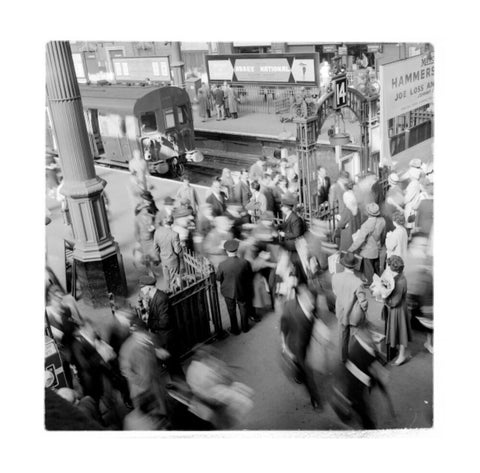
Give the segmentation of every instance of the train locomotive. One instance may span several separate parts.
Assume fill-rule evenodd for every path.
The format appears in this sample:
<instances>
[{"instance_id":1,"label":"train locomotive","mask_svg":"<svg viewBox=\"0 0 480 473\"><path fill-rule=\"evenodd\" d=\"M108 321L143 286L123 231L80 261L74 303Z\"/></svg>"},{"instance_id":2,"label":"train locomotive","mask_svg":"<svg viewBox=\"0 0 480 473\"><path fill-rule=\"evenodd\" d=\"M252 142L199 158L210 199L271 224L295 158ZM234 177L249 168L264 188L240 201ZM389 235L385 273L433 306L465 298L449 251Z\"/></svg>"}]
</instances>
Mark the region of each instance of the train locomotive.
<instances>
[{"instance_id":1,"label":"train locomotive","mask_svg":"<svg viewBox=\"0 0 480 473\"><path fill-rule=\"evenodd\" d=\"M198 162L203 161L203 156L195 147L195 141L191 103L186 90L172 86L133 85L123 84L98 84L88 85L80 84L80 90L91 147L94 157L103 164L127 167L130 159L139 153L147 161L149 170L153 174L171 174L174 178L182 175L185 161ZM55 141L47 139L47 146Z\"/></svg>"}]
</instances>

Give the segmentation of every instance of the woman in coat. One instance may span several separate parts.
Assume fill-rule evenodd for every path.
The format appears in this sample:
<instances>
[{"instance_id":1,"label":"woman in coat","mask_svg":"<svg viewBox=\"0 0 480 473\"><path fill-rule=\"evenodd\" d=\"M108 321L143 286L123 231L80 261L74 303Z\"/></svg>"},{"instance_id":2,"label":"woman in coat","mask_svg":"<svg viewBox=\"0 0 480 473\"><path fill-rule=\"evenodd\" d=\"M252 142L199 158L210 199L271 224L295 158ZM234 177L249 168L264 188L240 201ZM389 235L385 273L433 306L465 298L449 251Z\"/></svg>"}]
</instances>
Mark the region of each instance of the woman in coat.
<instances>
[{"instance_id":1,"label":"woman in coat","mask_svg":"<svg viewBox=\"0 0 480 473\"><path fill-rule=\"evenodd\" d=\"M408 236L407 231L404 226L405 224L405 218L402 212L395 212L393 215L393 223L395 230L388 232L386 236L385 247L386 245L386 254L387 258L394 255L400 256L404 261L407 255Z\"/></svg>"},{"instance_id":2,"label":"woman in coat","mask_svg":"<svg viewBox=\"0 0 480 473\"><path fill-rule=\"evenodd\" d=\"M237 104L239 101L237 93L232 87L228 86L226 90L226 102L227 102L230 115L235 119L238 118L238 106Z\"/></svg>"},{"instance_id":3,"label":"woman in coat","mask_svg":"<svg viewBox=\"0 0 480 473\"><path fill-rule=\"evenodd\" d=\"M353 242L352 237L360 228L362 223L362 219L354 193L350 189L343 194L343 199L345 206L341 214L340 220L337 225L336 232L336 238L340 238L339 251L347 251Z\"/></svg>"},{"instance_id":4,"label":"woman in coat","mask_svg":"<svg viewBox=\"0 0 480 473\"><path fill-rule=\"evenodd\" d=\"M208 98L205 90L202 86L198 91L199 113L202 122L205 122L208 114Z\"/></svg>"},{"instance_id":5,"label":"woman in coat","mask_svg":"<svg viewBox=\"0 0 480 473\"><path fill-rule=\"evenodd\" d=\"M408 343L411 339L411 330L407 304L407 282L403 272L404 266L404 262L401 257L394 255L387 259L387 264L394 276L395 285L393 290L389 296L384 300L384 306L382 312L382 317L385 321L385 329L387 352L388 359L390 359L392 349L398 347L398 356L392 364L399 366L407 360L406 351Z\"/></svg>"}]
</instances>

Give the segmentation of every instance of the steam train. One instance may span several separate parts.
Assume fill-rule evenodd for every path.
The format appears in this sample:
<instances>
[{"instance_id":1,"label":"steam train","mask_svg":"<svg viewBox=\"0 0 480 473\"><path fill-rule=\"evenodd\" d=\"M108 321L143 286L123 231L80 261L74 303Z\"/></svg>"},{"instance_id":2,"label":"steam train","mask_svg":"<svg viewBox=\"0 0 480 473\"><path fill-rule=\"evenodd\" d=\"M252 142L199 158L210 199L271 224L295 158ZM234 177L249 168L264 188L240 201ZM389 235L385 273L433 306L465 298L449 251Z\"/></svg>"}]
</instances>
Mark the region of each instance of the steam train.
<instances>
[{"instance_id":1,"label":"steam train","mask_svg":"<svg viewBox=\"0 0 480 473\"><path fill-rule=\"evenodd\" d=\"M93 84L95 85L80 85L80 90L88 133L93 156L101 162L106 164L126 166L131 158L139 153L147 161L150 172L154 174L165 174L170 172L175 178L183 173L183 164L188 161L198 162L203 160L203 156L195 147L195 141L191 103L185 90L174 86L124 85ZM55 152L56 148L54 136L47 109L47 152Z\"/></svg>"}]
</instances>

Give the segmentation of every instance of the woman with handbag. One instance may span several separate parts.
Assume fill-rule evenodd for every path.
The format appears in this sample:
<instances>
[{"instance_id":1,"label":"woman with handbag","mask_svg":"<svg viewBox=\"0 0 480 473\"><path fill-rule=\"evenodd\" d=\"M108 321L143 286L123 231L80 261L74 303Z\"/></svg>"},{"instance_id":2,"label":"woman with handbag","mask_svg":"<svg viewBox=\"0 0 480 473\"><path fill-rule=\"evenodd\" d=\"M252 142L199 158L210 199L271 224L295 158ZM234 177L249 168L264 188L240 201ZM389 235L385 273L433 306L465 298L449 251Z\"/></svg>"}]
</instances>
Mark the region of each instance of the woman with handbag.
<instances>
[{"instance_id":1,"label":"woman with handbag","mask_svg":"<svg viewBox=\"0 0 480 473\"><path fill-rule=\"evenodd\" d=\"M382 312L382 317L385 321L385 329L387 352L387 359L390 361L393 348L399 347L398 356L393 362L394 365L398 366L404 363L407 359L406 350L408 343L411 339L411 333L410 320L408 315L407 296L407 282L403 273L404 267L403 259L398 256L394 255L387 259L387 264L394 277L394 289L384 301L384 306Z\"/></svg>"}]
</instances>

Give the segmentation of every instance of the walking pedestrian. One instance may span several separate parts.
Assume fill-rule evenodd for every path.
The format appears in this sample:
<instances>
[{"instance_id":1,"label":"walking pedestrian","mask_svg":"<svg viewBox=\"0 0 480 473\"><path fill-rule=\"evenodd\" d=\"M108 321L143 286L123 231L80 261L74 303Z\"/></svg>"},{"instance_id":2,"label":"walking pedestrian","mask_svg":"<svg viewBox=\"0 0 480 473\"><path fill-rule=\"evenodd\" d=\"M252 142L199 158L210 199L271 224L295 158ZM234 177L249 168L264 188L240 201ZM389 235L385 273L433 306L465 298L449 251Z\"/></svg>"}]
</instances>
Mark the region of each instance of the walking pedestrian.
<instances>
[{"instance_id":1,"label":"walking pedestrian","mask_svg":"<svg viewBox=\"0 0 480 473\"><path fill-rule=\"evenodd\" d=\"M322 166L320 166L317 171L317 205L321 206L320 205L328 201L328 198L331 184L330 179L326 172L326 169Z\"/></svg>"},{"instance_id":2,"label":"walking pedestrian","mask_svg":"<svg viewBox=\"0 0 480 473\"><path fill-rule=\"evenodd\" d=\"M358 324L358 321L362 319L368 308L368 303L365 288L362 281L354 272L357 262L354 254L346 251L340 259L340 262L344 268L344 271L337 273L332 276L332 288L333 292L336 297L335 307L335 311L339 326L341 361L346 362L348 355L351 326Z\"/></svg>"},{"instance_id":3,"label":"walking pedestrian","mask_svg":"<svg viewBox=\"0 0 480 473\"><path fill-rule=\"evenodd\" d=\"M208 98L202 84L202 87L199 88L198 93L199 114L202 122L205 122L207 118L208 114Z\"/></svg>"},{"instance_id":4,"label":"walking pedestrian","mask_svg":"<svg viewBox=\"0 0 480 473\"><path fill-rule=\"evenodd\" d=\"M295 251L295 240L303 235L306 230L306 225L302 218L294 212L294 208L297 204L297 200L293 195L286 193L283 197L281 203L281 210L284 217L284 222L279 228L279 235L283 238L283 242L286 249L290 251Z\"/></svg>"},{"instance_id":5,"label":"walking pedestrian","mask_svg":"<svg viewBox=\"0 0 480 473\"><path fill-rule=\"evenodd\" d=\"M225 90L227 108L228 112L227 113L227 117L237 119L238 117L238 104L240 102L237 91L228 84L227 83Z\"/></svg>"},{"instance_id":6,"label":"walking pedestrian","mask_svg":"<svg viewBox=\"0 0 480 473\"><path fill-rule=\"evenodd\" d=\"M310 396L312 407L316 408L319 407L319 402L318 389L316 385L311 367L307 365L306 361L307 351L312 337L312 333L315 316L315 302L313 296L306 286L301 285L295 289L295 298L286 301L280 322L280 326L282 341L282 353L290 358L296 368L295 379L296 383L304 383Z\"/></svg>"},{"instance_id":7,"label":"walking pedestrian","mask_svg":"<svg viewBox=\"0 0 480 473\"><path fill-rule=\"evenodd\" d=\"M329 203L331 208L338 208L338 213L341 214L344 208L343 195L347 189L347 185L350 180L350 174L345 171L340 172L340 173L336 183L331 186L329 192Z\"/></svg>"},{"instance_id":8,"label":"walking pedestrian","mask_svg":"<svg viewBox=\"0 0 480 473\"><path fill-rule=\"evenodd\" d=\"M399 212L395 212L393 215L393 223L395 230L387 233L385 242L386 250L386 255L387 259L391 256L396 255L401 257L404 261L407 255L408 235L406 230L404 226L405 224L405 218L403 213Z\"/></svg>"},{"instance_id":9,"label":"walking pedestrian","mask_svg":"<svg viewBox=\"0 0 480 473\"><path fill-rule=\"evenodd\" d=\"M257 222L261 214L265 213L267 210L267 200L265 196L261 191L261 185L256 181L252 181L251 188L252 196L249 202L246 207L247 211L252 217L253 224Z\"/></svg>"},{"instance_id":10,"label":"walking pedestrian","mask_svg":"<svg viewBox=\"0 0 480 473\"><path fill-rule=\"evenodd\" d=\"M362 216L358 207L358 203L354 193L352 190L347 190L343 195L343 199L345 206L340 216L340 220L336 226L335 233L336 241L339 237L339 251L347 251L353 242L352 235L356 233L360 229L362 222Z\"/></svg>"},{"instance_id":11,"label":"walking pedestrian","mask_svg":"<svg viewBox=\"0 0 480 473\"><path fill-rule=\"evenodd\" d=\"M221 180L221 185L224 190L226 194L226 198L230 200L233 200L234 189L235 183L232 177L232 175L230 169L226 168L225 167L222 171Z\"/></svg>"},{"instance_id":12,"label":"walking pedestrian","mask_svg":"<svg viewBox=\"0 0 480 473\"><path fill-rule=\"evenodd\" d=\"M199 206L199 201L197 192L195 188L191 184L191 178L190 174L186 172L182 176L182 185L179 187L174 199L179 202L182 200L187 199L189 200L194 216L197 214Z\"/></svg>"},{"instance_id":13,"label":"walking pedestrian","mask_svg":"<svg viewBox=\"0 0 480 473\"><path fill-rule=\"evenodd\" d=\"M211 205L212 209L212 215L215 217L223 215L226 209L226 198L225 194L222 190L221 180L218 177L213 180L210 190L210 193L206 199L206 202Z\"/></svg>"},{"instance_id":14,"label":"walking pedestrian","mask_svg":"<svg viewBox=\"0 0 480 473\"><path fill-rule=\"evenodd\" d=\"M178 284L178 280L184 269L183 253L178 233L174 232L171 227L173 223L173 217L167 217L163 222L163 226L158 226L154 235L154 243L156 251L159 256L163 269L167 292L173 289L175 284Z\"/></svg>"},{"instance_id":15,"label":"walking pedestrian","mask_svg":"<svg viewBox=\"0 0 480 473\"><path fill-rule=\"evenodd\" d=\"M231 326L230 332L235 335L240 335L240 330L236 314L236 306L238 306L240 313L241 328L243 332L249 332L249 317L253 317L252 303L253 291L252 283L253 277L252 270L249 262L242 258L238 257L237 253L239 245L239 241L231 239L225 242L224 247L227 254L228 258L219 264L217 274L217 279L221 284L221 292L225 300L230 319Z\"/></svg>"},{"instance_id":16,"label":"walking pedestrian","mask_svg":"<svg viewBox=\"0 0 480 473\"><path fill-rule=\"evenodd\" d=\"M249 175L247 169L242 169L240 173L240 177L238 181L234 187L234 200L239 202L245 208L252 196L252 192L251 192L249 180L248 181Z\"/></svg>"}]
</instances>

